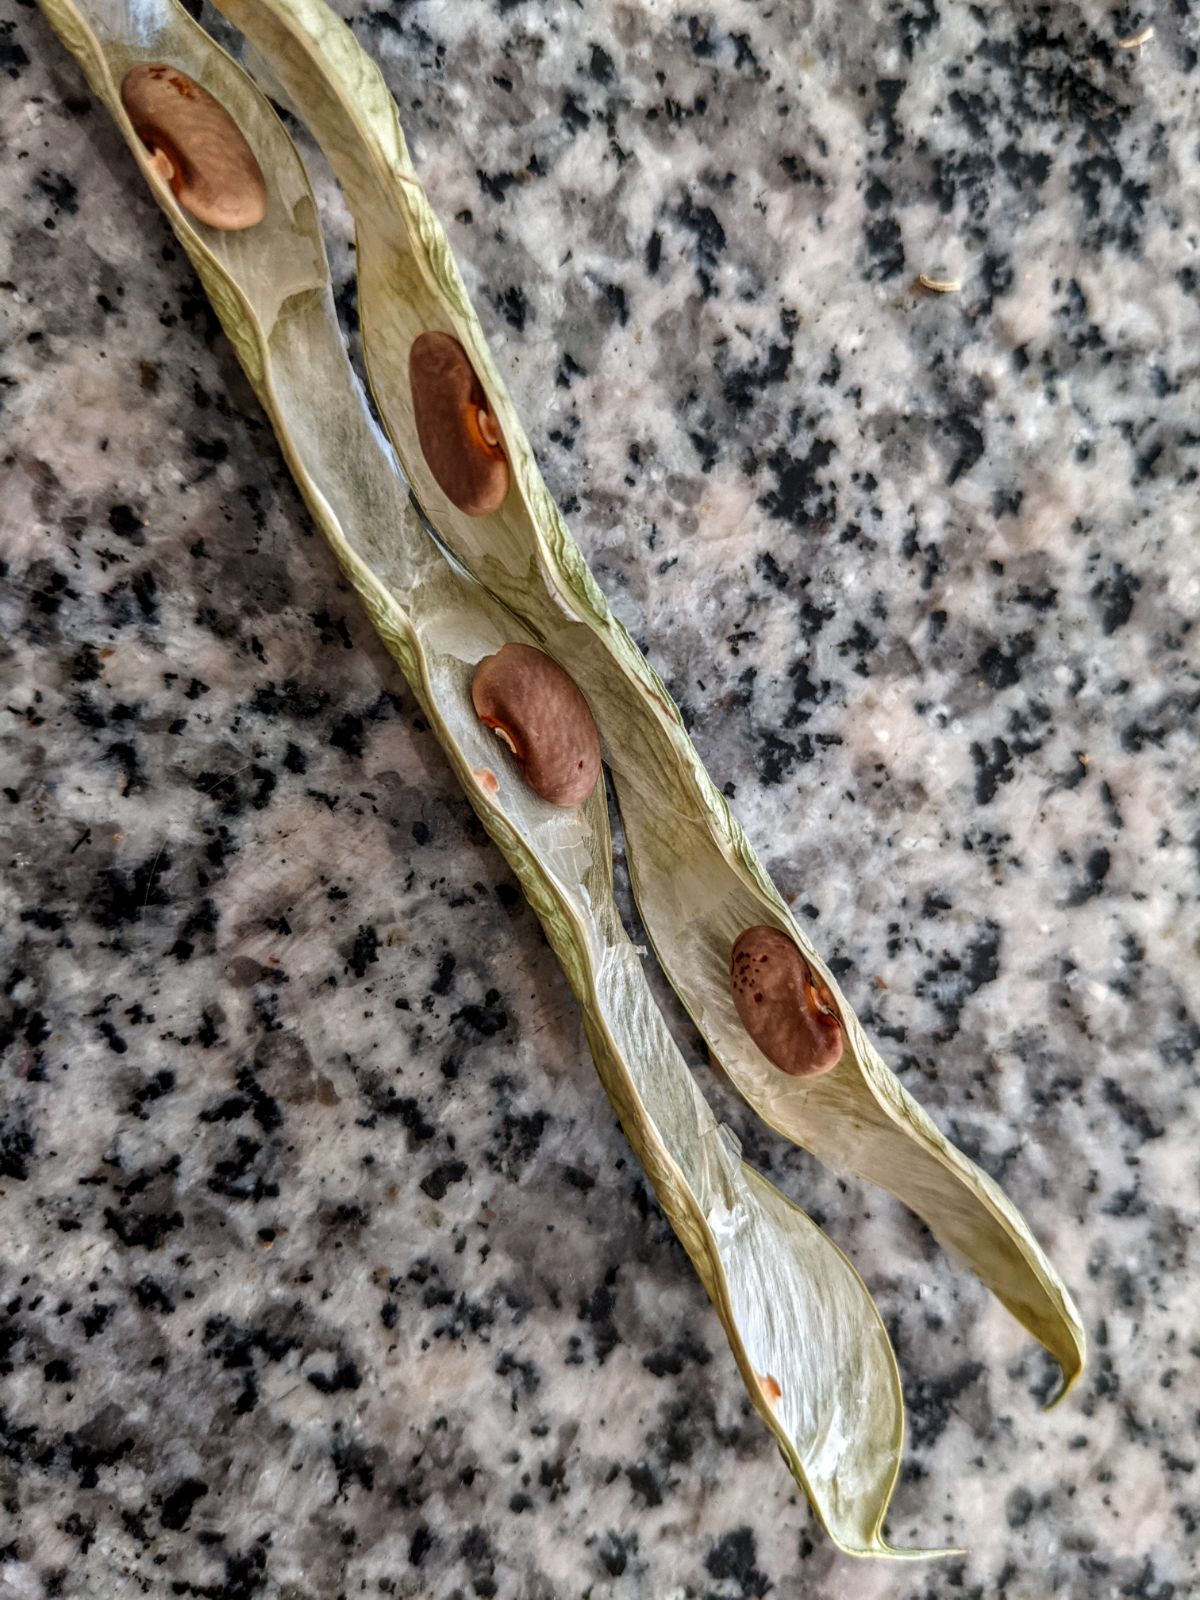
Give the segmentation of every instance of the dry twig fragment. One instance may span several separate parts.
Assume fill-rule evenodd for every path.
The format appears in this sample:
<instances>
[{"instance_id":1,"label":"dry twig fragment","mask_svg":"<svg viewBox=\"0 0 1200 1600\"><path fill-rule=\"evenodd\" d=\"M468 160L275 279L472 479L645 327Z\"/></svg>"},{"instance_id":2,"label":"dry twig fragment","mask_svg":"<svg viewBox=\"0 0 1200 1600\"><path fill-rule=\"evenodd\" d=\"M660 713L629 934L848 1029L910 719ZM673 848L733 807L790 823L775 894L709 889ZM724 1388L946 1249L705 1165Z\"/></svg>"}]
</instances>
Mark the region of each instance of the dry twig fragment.
<instances>
[{"instance_id":1,"label":"dry twig fragment","mask_svg":"<svg viewBox=\"0 0 1200 1600\"><path fill-rule=\"evenodd\" d=\"M918 284L925 290L935 293L955 293L961 291L962 285L961 279L942 276L934 276L923 272L918 275Z\"/></svg>"}]
</instances>

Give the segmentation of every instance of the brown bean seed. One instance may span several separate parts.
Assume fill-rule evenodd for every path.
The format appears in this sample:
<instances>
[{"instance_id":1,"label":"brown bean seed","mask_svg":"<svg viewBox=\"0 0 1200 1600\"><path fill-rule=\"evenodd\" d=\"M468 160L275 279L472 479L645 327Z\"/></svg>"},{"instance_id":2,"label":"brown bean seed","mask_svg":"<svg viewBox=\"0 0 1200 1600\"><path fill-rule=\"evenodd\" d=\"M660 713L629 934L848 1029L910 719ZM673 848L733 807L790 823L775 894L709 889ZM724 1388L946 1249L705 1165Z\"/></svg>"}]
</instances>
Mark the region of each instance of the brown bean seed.
<instances>
[{"instance_id":1,"label":"brown bean seed","mask_svg":"<svg viewBox=\"0 0 1200 1600\"><path fill-rule=\"evenodd\" d=\"M266 187L261 168L239 127L220 102L184 72L163 63L143 63L129 70L121 84L121 100L140 140L154 155L154 165L181 204L200 221L223 230L241 230L261 222L266 210Z\"/></svg>"},{"instance_id":2,"label":"brown bean seed","mask_svg":"<svg viewBox=\"0 0 1200 1600\"><path fill-rule=\"evenodd\" d=\"M757 1047L781 1072L800 1077L817 1076L834 1068L843 1053L842 1030L829 989L813 973L795 943L778 929L758 925L742 932L731 951L731 993L740 1018Z\"/></svg>"},{"instance_id":3,"label":"brown bean seed","mask_svg":"<svg viewBox=\"0 0 1200 1600\"><path fill-rule=\"evenodd\" d=\"M497 511L507 496L510 478L508 462L499 429L482 386L461 343L447 333L429 332L419 335L410 350L410 382L418 440L428 468L447 498L468 516L483 516Z\"/></svg>"},{"instance_id":4,"label":"brown bean seed","mask_svg":"<svg viewBox=\"0 0 1200 1600\"><path fill-rule=\"evenodd\" d=\"M510 643L478 663L471 686L472 703L483 724L493 729L513 753L529 786L543 799L558 807L575 807L592 793L599 776L601 759L598 731L587 701L570 676L544 652L524 644Z\"/></svg>"}]
</instances>

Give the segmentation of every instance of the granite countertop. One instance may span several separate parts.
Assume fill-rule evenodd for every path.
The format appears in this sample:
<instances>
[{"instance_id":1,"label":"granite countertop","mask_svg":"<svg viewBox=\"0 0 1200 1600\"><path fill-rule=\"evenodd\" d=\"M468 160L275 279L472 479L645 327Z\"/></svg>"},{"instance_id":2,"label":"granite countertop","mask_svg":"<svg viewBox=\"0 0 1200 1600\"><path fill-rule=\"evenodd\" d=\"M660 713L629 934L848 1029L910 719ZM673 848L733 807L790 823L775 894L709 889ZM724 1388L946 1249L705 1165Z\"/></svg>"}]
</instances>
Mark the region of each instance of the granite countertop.
<instances>
[{"instance_id":1,"label":"granite countertop","mask_svg":"<svg viewBox=\"0 0 1200 1600\"><path fill-rule=\"evenodd\" d=\"M404 685L314 532L196 281L114 131L39 14L23 0L0 25L4 313L0 1205L0 1595L325 1600L340 1596L837 1600L1180 1600L1194 1592L1200 1533L1195 1145L1198 1021L1197 565L1200 15L1184 0L1152 13L1085 5L658 3L348 0L346 12L384 70L548 479L609 596L668 682L711 769L908 1088L1014 1196L1080 1300L1092 1356L1077 1392L1048 1415L1049 1360L897 1203L772 1138L716 1079L690 1029L680 1035L702 1083L762 1169L817 1217L865 1275L893 1334L910 1406L907 1459L888 1528L895 1542L970 1546L941 1565L854 1564L824 1540L744 1394L716 1319L626 1145L588 1059L574 1002L514 881L476 823ZM346 323L356 315L344 216L324 176ZM960 277L954 295L914 288L918 272Z\"/></svg>"}]
</instances>

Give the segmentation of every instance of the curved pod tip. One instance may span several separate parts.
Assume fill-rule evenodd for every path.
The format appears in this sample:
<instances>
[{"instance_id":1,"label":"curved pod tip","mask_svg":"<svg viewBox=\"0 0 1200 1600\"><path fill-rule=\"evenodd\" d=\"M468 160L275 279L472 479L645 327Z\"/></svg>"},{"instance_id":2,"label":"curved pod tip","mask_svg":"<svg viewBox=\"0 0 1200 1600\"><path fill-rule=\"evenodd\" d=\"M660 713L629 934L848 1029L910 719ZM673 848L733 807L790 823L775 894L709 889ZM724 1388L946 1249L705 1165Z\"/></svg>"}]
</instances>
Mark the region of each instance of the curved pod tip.
<instances>
[{"instance_id":1,"label":"curved pod tip","mask_svg":"<svg viewBox=\"0 0 1200 1600\"><path fill-rule=\"evenodd\" d=\"M509 493L510 473L501 433L482 385L461 343L448 334L428 331L415 338L409 356L410 386L418 441L427 466L444 494L460 510L473 518L497 512Z\"/></svg>"},{"instance_id":2,"label":"curved pod tip","mask_svg":"<svg viewBox=\"0 0 1200 1600\"><path fill-rule=\"evenodd\" d=\"M592 793L599 778L601 759L598 731L588 703L571 677L545 653L526 644L509 643L480 662L472 679L471 698L478 717L507 745L520 766L526 782L544 801L570 809L583 803Z\"/></svg>"},{"instance_id":3,"label":"curved pod tip","mask_svg":"<svg viewBox=\"0 0 1200 1600\"><path fill-rule=\"evenodd\" d=\"M1086 1336L1081 1325L1076 1321L1070 1329L1074 1336L1069 1349L1047 1347L1060 1366L1062 1381L1056 1393L1046 1403L1042 1409L1046 1412L1054 1410L1067 1398L1085 1369L1087 1356Z\"/></svg>"},{"instance_id":4,"label":"curved pod tip","mask_svg":"<svg viewBox=\"0 0 1200 1600\"><path fill-rule=\"evenodd\" d=\"M201 222L224 231L244 230L261 222L266 213L267 195L263 172L241 129L220 102L186 73L165 63L142 63L130 69L120 84L120 98L139 139L152 155L154 169L167 182L179 203Z\"/></svg>"},{"instance_id":5,"label":"curved pod tip","mask_svg":"<svg viewBox=\"0 0 1200 1600\"><path fill-rule=\"evenodd\" d=\"M730 962L731 993L741 1021L757 1047L778 1070L795 1077L814 1077L831 1071L843 1054L843 1033L833 1000L827 986L815 976L795 943L777 928L757 926L744 930L732 947Z\"/></svg>"}]
</instances>

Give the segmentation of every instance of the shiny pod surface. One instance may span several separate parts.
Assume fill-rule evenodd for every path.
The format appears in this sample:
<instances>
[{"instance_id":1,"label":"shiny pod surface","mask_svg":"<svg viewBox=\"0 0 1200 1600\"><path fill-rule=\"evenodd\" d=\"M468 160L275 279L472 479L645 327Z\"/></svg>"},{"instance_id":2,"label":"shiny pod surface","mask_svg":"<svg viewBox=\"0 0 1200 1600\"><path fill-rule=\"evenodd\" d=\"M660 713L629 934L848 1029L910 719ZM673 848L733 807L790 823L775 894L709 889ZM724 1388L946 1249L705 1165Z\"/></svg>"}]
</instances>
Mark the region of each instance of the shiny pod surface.
<instances>
[{"instance_id":1,"label":"shiny pod surface","mask_svg":"<svg viewBox=\"0 0 1200 1600\"><path fill-rule=\"evenodd\" d=\"M498 510L508 495L509 469L500 434L479 379L460 341L445 333L427 332L418 336L410 350L409 369L413 408L419 444L429 470L448 499L468 516L485 516Z\"/></svg>"},{"instance_id":2,"label":"shiny pod surface","mask_svg":"<svg viewBox=\"0 0 1200 1600\"><path fill-rule=\"evenodd\" d=\"M545 801L561 807L574 807L586 800L596 786L601 760L599 737L588 702L569 675L551 658L533 646L509 642L478 665L471 685L472 702L482 722L494 729L512 751L529 786Z\"/></svg>"},{"instance_id":3,"label":"shiny pod surface","mask_svg":"<svg viewBox=\"0 0 1200 1600\"><path fill-rule=\"evenodd\" d=\"M232 231L248 228L262 221L266 211L266 187L261 168L240 128L221 103L189 75L165 63L143 63L131 69L121 82L120 97L140 140L153 155L153 164L180 202L198 220L214 228Z\"/></svg>"},{"instance_id":4,"label":"shiny pod surface","mask_svg":"<svg viewBox=\"0 0 1200 1600\"><path fill-rule=\"evenodd\" d=\"M815 976L795 943L778 929L757 925L742 932L732 948L730 963L731 989L737 1012L752 1040L772 1064L791 1077L813 1077L832 1070L841 1057L845 1043L829 990Z\"/></svg>"}]
</instances>

